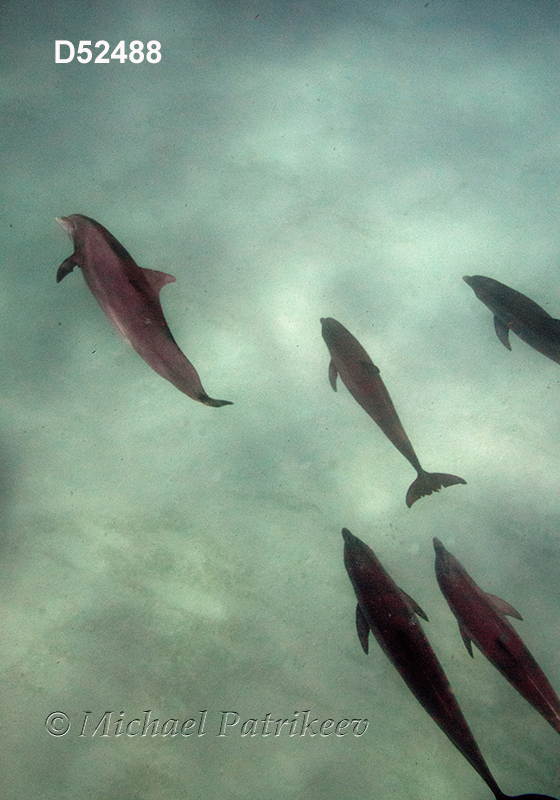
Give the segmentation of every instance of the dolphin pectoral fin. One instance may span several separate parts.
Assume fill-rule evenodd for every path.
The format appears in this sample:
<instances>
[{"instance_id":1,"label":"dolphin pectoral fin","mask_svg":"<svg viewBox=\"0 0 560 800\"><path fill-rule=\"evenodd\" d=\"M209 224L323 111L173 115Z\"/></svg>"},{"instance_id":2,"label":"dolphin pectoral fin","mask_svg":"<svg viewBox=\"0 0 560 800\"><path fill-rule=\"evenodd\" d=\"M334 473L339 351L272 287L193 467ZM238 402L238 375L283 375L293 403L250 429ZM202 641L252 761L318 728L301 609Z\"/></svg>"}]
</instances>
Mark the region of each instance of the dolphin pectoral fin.
<instances>
[{"instance_id":1,"label":"dolphin pectoral fin","mask_svg":"<svg viewBox=\"0 0 560 800\"><path fill-rule=\"evenodd\" d=\"M334 360L331 359L329 366L329 381L331 386L334 391L337 391L337 380L338 372Z\"/></svg>"},{"instance_id":2,"label":"dolphin pectoral fin","mask_svg":"<svg viewBox=\"0 0 560 800\"><path fill-rule=\"evenodd\" d=\"M368 654L369 648L368 640L370 628L359 604L356 605L356 625L359 639L362 647L365 653Z\"/></svg>"},{"instance_id":3,"label":"dolphin pectoral fin","mask_svg":"<svg viewBox=\"0 0 560 800\"><path fill-rule=\"evenodd\" d=\"M443 488L458 484L466 484L465 480L458 476L442 473L429 473L421 470L418 474L418 476L409 487L406 497L406 503L409 508L420 498L431 494L438 491Z\"/></svg>"},{"instance_id":4,"label":"dolphin pectoral fin","mask_svg":"<svg viewBox=\"0 0 560 800\"><path fill-rule=\"evenodd\" d=\"M472 658L474 658L472 647L472 642L470 637L465 628L460 624L459 625L460 633L466 648Z\"/></svg>"},{"instance_id":5,"label":"dolphin pectoral fin","mask_svg":"<svg viewBox=\"0 0 560 800\"><path fill-rule=\"evenodd\" d=\"M507 615L523 621L523 618L515 608L501 598L489 593L485 593L487 598L488 598L495 609L500 615Z\"/></svg>"},{"instance_id":6,"label":"dolphin pectoral fin","mask_svg":"<svg viewBox=\"0 0 560 800\"><path fill-rule=\"evenodd\" d=\"M414 612L416 614L420 617L426 621L429 621L427 616L420 606L417 603L414 599L403 590L399 588L402 596L405 601Z\"/></svg>"},{"instance_id":7,"label":"dolphin pectoral fin","mask_svg":"<svg viewBox=\"0 0 560 800\"><path fill-rule=\"evenodd\" d=\"M74 267L78 266L78 265L74 258L74 254L63 261L57 271L56 280L58 284L66 275L67 275L73 271Z\"/></svg>"},{"instance_id":8,"label":"dolphin pectoral fin","mask_svg":"<svg viewBox=\"0 0 560 800\"><path fill-rule=\"evenodd\" d=\"M496 333L498 337L502 343L507 349L511 351L511 346L509 340L509 327L496 316L494 316L494 325Z\"/></svg>"}]
</instances>

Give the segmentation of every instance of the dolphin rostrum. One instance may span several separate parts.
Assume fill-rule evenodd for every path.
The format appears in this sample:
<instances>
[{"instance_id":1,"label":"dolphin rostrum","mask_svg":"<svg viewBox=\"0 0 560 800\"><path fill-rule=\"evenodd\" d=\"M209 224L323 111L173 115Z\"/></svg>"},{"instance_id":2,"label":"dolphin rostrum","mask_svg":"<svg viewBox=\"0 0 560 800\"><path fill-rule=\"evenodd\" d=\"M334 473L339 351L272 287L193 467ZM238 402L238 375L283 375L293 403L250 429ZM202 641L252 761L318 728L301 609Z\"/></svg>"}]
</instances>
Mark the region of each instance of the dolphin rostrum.
<instances>
[{"instance_id":1,"label":"dolphin rostrum","mask_svg":"<svg viewBox=\"0 0 560 800\"><path fill-rule=\"evenodd\" d=\"M378 368L358 341L343 325L333 318L321 318L322 334L331 356L329 371L329 378L332 388L336 391L336 381L338 375L354 398L377 424L393 444L411 464L419 475L409 487L406 497L406 503L408 507L421 497L429 495L443 487L467 483L464 479L454 475L442 473L429 473L422 468L410 441L404 430Z\"/></svg>"},{"instance_id":2,"label":"dolphin rostrum","mask_svg":"<svg viewBox=\"0 0 560 800\"><path fill-rule=\"evenodd\" d=\"M469 654L473 657L471 641L512 685L549 723L560 734L560 700L536 661L506 617L508 615L521 620L520 614L510 605L500 598L482 591L462 565L443 545L439 539L434 538L433 542L436 555L435 566L437 580L442 592L458 622L461 635Z\"/></svg>"},{"instance_id":3,"label":"dolphin rostrum","mask_svg":"<svg viewBox=\"0 0 560 800\"><path fill-rule=\"evenodd\" d=\"M416 698L448 738L485 782L498 800L555 800L548 795L526 794L511 798L500 790L483 757L459 706L442 666L430 645L416 615L428 619L416 602L396 585L371 549L347 529L343 529L345 566L357 597L356 621L359 639L364 650L368 653L368 634L372 632L383 650Z\"/></svg>"},{"instance_id":4,"label":"dolphin rostrum","mask_svg":"<svg viewBox=\"0 0 560 800\"><path fill-rule=\"evenodd\" d=\"M492 278L477 275L475 276L464 276L463 280L473 289L476 295L494 314L494 323L496 334L505 347L510 350L509 333L510 329L520 338L536 350L557 363L560 363L560 320L552 317L534 301L519 292Z\"/></svg>"},{"instance_id":5,"label":"dolphin rostrum","mask_svg":"<svg viewBox=\"0 0 560 800\"><path fill-rule=\"evenodd\" d=\"M175 281L173 276L162 272L139 267L127 251L107 229L91 218L78 214L57 218L57 222L66 230L74 244L74 252L62 263L57 272L58 283L77 266L81 268L85 281L104 312L117 330L155 371L188 396L204 404L217 407L230 404L232 402L210 398L205 391L195 368L178 347L164 317L158 293L165 284Z\"/></svg>"}]
</instances>

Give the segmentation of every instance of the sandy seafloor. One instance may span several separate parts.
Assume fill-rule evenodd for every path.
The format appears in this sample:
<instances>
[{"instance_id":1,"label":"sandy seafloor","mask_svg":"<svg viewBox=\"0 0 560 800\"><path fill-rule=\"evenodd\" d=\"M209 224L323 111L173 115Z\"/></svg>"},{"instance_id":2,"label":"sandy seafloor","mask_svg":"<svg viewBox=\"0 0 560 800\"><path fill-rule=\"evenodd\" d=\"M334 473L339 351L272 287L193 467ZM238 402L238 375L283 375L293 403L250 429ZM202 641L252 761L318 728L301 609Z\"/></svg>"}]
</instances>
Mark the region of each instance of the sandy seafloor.
<instances>
[{"instance_id":1,"label":"sandy seafloor","mask_svg":"<svg viewBox=\"0 0 560 800\"><path fill-rule=\"evenodd\" d=\"M398 584L416 599L431 619L424 625L490 767L503 792L560 795L559 737L477 651L471 660L435 580L431 537L438 536L483 588L510 601L525 618L514 625L559 691L560 367L513 336L511 353L496 339L490 312L460 278L481 273L513 286L560 318L557 3L513 1L239 2L37 3L19 0L2 6L5 85L0 349L2 361L1 490L1 791L3 800L264 800L484 800L492 794L419 705L373 640L367 657L360 648L354 624L355 596L342 564L342 526L370 544ZM164 310L176 340L197 368L209 395L234 401L232 407L208 408L189 399L151 370L109 325L77 269L57 286L56 268L73 250L55 216L85 213L107 226L142 266L165 270L178 278L161 292ZM345 324L366 347L384 379L423 466L468 480L406 508L404 498L415 472L342 386L333 394L319 319L330 315ZM54 64L54 40L161 41L161 64ZM361 736L240 736L247 719L291 718L306 711L317 720L369 719ZM116 736L118 720L198 718L206 710L205 736ZM49 734L46 718L64 712L70 727L65 735ZM240 722L218 737L221 713L238 712Z\"/></svg>"}]
</instances>

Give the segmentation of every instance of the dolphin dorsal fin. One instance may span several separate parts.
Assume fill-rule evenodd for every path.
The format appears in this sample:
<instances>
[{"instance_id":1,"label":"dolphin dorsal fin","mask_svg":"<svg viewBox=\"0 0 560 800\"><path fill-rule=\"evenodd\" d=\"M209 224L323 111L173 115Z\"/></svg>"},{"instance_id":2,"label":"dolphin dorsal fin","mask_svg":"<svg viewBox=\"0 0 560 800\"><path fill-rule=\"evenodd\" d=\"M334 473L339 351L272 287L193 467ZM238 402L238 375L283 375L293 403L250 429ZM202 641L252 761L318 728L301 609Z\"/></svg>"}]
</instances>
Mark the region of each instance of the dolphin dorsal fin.
<instances>
[{"instance_id":1,"label":"dolphin dorsal fin","mask_svg":"<svg viewBox=\"0 0 560 800\"><path fill-rule=\"evenodd\" d=\"M494 316L494 325L497 336L507 349L511 351L511 346L509 342L509 327L501 320L496 316Z\"/></svg>"},{"instance_id":2,"label":"dolphin dorsal fin","mask_svg":"<svg viewBox=\"0 0 560 800\"><path fill-rule=\"evenodd\" d=\"M522 621L523 619L519 612L512 606L501 598L489 593L485 593L492 605L499 614L510 616Z\"/></svg>"},{"instance_id":3,"label":"dolphin dorsal fin","mask_svg":"<svg viewBox=\"0 0 560 800\"><path fill-rule=\"evenodd\" d=\"M465 628L459 623L459 628L461 636L467 650L472 658L474 658L471 639Z\"/></svg>"},{"instance_id":4,"label":"dolphin dorsal fin","mask_svg":"<svg viewBox=\"0 0 560 800\"><path fill-rule=\"evenodd\" d=\"M150 286L157 295L163 286L171 282L175 282L176 278L169 274L161 271L143 268L143 272Z\"/></svg>"},{"instance_id":5,"label":"dolphin dorsal fin","mask_svg":"<svg viewBox=\"0 0 560 800\"><path fill-rule=\"evenodd\" d=\"M414 599L403 590L399 588L399 590L406 604L410 607L413 612L426 621L429 621L427 616L420 606L416 602Z\"/></svg>"},{"instance_id":6,"label":"dolphin dorsal fin","mask_svg":"<svg viewBox=\"0 0 560 800\"><path fill-rule=\"evenodd\" d=\"M380 375L380 370L374 363L370 361L360 360L360 365L363 371L367 377L371 378L375 378Z\"/></svg>"}]
</instances>

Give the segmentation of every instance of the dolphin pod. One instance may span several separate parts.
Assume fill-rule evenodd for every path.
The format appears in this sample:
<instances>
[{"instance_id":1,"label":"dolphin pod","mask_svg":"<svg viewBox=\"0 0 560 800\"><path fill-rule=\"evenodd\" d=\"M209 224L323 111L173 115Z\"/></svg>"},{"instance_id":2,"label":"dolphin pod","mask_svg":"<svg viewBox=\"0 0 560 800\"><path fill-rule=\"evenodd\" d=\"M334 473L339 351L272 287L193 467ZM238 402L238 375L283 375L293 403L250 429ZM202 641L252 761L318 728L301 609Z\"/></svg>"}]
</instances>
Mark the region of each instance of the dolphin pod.
<instances>
[{"instance_id":1,"label":"dolphin pod","mask_svg":"<svg viewBox=\"0 0 560 800\"><path fill-rule=\"evenodd\" d=\"M344 563L357 598L356 621L358 636L363 649L367 654L369 632L373 633L382 649L416 698L448 738L489 787L497 800L537 800L555 800L549 796L537 794L510 796L503 793L490 772L456 699L445 673L416 616L428 619L416 602L396 585L370 547L345 528L342 532L344 543Z\"/></svg>"},{"instance_id":2,"label":"dolphin pod","mask_svg":"<svg viewBox=\"0 0 560 800\"><path fill-rule=\"evenodd\" d=\"M421 497L429 495L443 487L467 483L464 479L454 475L442 473L429 473L422 468L410 441L401 423L379 371L361 344L341 323L332 318L321 318L322 334L331 356L329 368L329 378L332 388L336 391L336 381L338 375L354 398L377 424L393 444L410 463L419 475L409 487L406 497L406 503L409 508Z\"/></svg>"},{"instance_id":3,"label":"dolphin pod","mask_svg":"<svg viewBox=\"0 0 560 800\"><path fill-rule=\"evenodd\" d=\"M361 647L368 654L370 631L418 701L491 790L497 800L556 800L550 796L537 794L504 795L492 775L460 708L443 669L416 617L428 620L418 603L397 587L369 546L343 528L345 566L357 597L356 624ZM90 290L112 324L152 368L188 396L204 404L217 407L232 403L207 396L196 370L176 344L164 316L159 298L160 288L176 279L167 273L140 268L113 235L95 220L78 214L56 219L72 238L75 250L58 268L57 283L79 265ZM505 616L521 618L514 608L499 598L481 591L457 559L434 537L437 582L459 624L462 639L472 657L472 641L528 702L560 733L560 701L541 669ZM443 487L467 482L456 475L425 472L402 425L380 373L361 344L342 324L332 318L321 318L322 334L330 353L329 382L336 392L338 375L352 395L418 473L406 496L407 506ZM527 297L493 279L481 276L463 277L493 313L496 334L509 350L509 329L534 348L560 364L560 323Z\"/></svg>"},{"instance_id":4,"label":"dolphin pod","mask_svg":"<svg viewBox=\"0 0 560 800\"><path fill-rule=\"evenodd\" d=\"M218 407L231 404L230 401L212 399L205 391L195 368L178 347L165 319L159 298L159 292L164 285L175 281L174 276L158 271L140 268L126 250L108 230L91 218L78 214L57 218L57 222L66 230L74 244L74 252L62 263L57 272L58 283L78 265L81 269L87 284L95 298L108 318L120 334L126 339L149 366L188 396L206 405Z\"/></svg>"},{"instance_id":5,"label":"dolphin pod","mask_svg":"<svg viewBox=\"0 0 560 800\"><path fill-rule=\"evenodd\" d=\"M509 335L510 328L520 338L536 350L557 363L560 363L560 320L552 318L545 310L532 300L519 292L492 278L478 275L474 276L464 276L463 280L472 288L476 295L494 314L494 325L497 336L507 349L511 350Z\"/></svg>"}]
</instances>

